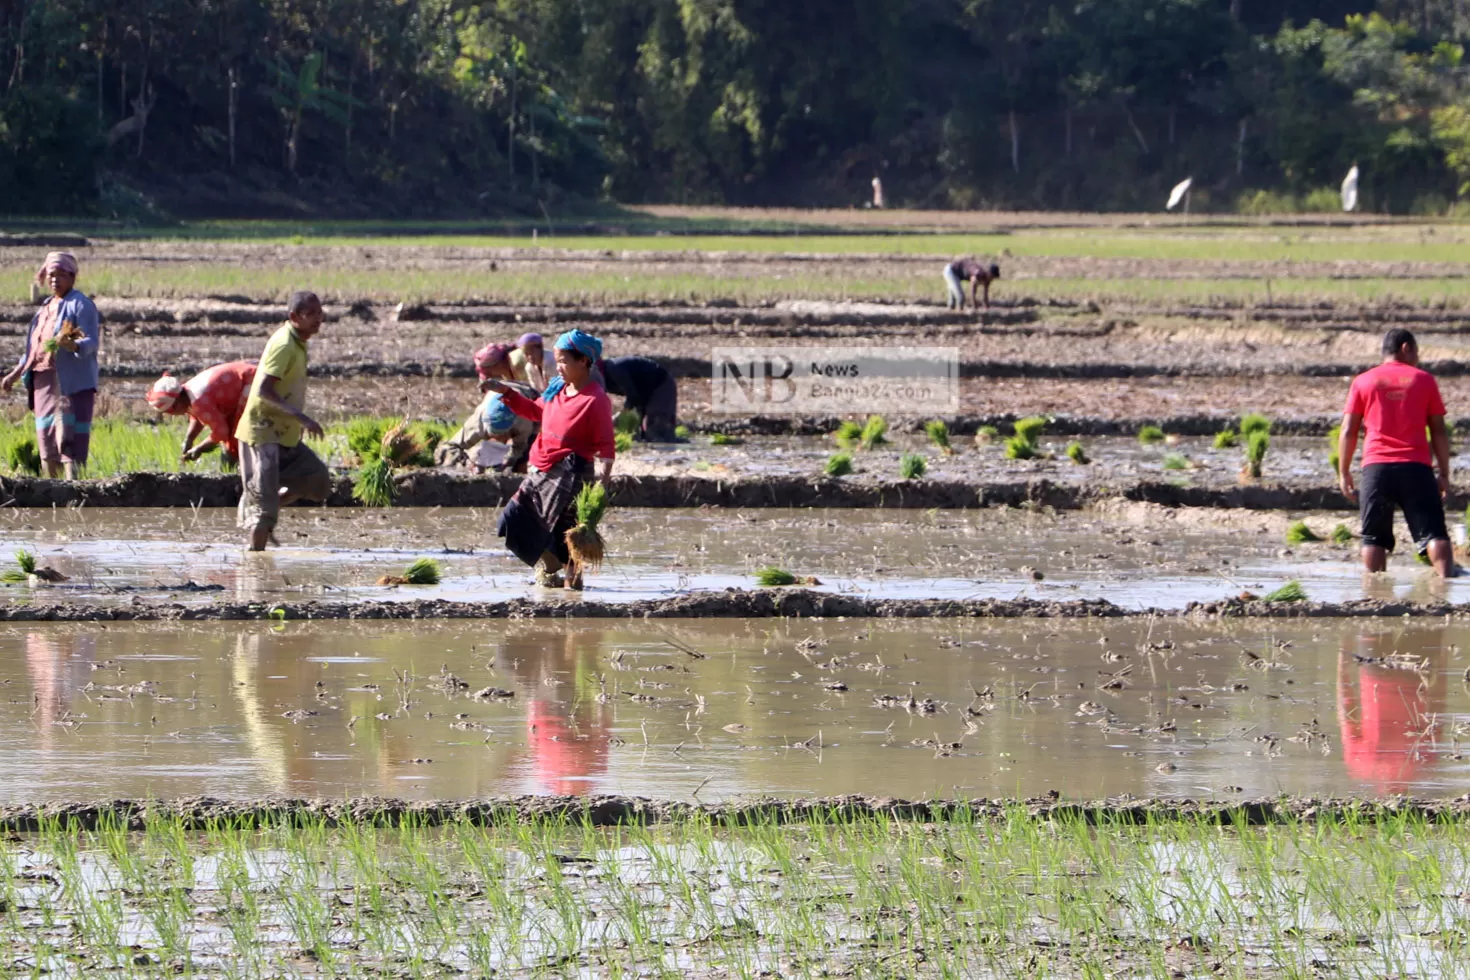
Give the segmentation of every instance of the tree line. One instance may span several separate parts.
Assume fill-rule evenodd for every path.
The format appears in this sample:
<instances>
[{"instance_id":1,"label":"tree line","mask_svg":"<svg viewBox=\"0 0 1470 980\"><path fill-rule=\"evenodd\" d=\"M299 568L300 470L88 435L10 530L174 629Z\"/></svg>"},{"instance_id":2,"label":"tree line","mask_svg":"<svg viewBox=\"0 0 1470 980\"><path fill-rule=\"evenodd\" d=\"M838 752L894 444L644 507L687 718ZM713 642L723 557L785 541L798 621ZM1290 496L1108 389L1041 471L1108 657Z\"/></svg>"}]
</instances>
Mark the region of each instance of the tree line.
<instances>
[{"instance_id":1,"label":"tree line","mask_svg":"<svg viewBox=\"0 0 1470 980\"><path fill-rule=\"evenodd\" d=\"M1470 1L1454 0L486 0L0 0L0 212L75 213L143 219L159 214L230 216L313 214L464 217L548 211L571 200L845 206L865 202L872 177L882 177L890 206L1156 209L1174 181L1194 176L1196 208L1326 207L1348 166L1360 165L1364 206L1378 211L1446 211L1470 190L1470 98L1464 42L1470 35Z\"/></svg>"}]
</instances>

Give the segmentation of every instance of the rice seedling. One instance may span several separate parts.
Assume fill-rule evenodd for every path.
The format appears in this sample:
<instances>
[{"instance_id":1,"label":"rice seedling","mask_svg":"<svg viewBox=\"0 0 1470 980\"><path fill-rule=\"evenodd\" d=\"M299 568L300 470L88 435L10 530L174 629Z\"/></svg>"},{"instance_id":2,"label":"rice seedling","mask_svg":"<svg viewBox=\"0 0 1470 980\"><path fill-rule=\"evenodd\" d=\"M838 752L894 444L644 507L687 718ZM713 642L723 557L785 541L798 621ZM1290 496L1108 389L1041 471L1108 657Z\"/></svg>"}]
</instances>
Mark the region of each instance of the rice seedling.
<instances>
[{"instance_id":1,"label":"rice seedling","mask_svg":"<svg viewBox=\"0 0 1470 980\"><path fill-rule=\"evenodd\" d=\"M1216 433L1213 440L1213 448L1218 450L1223 449L1234 448L1238 445L1239 437L1235 430L1231 429L1225 429Z\"/></svg>"},{"instance_id":2,"label":"rice seedling","mask_svg":"<svg viewBox=\"0 0 1470 980\"><path fill-rule=\"evenodd\" d=\"M1247 435L1246 462L1242 475L1252 479L1259 479L1262 474L1263 463L1268 451L1270 442L1269 432L1257 429Z\"/></svg>"},{"instance_id":3,"label":"rice seedling","mask_svg":"<svg viewBox=\"0 0 1470 980\"><path fill-rule=\"evenodd\" d=\"M871 450L887 442L886 437L888 425L885 419L879 415L871 415L863 426L859 441L863 449Z\"/></svg>"},{"instance_id":4,"label":"rice seedling","mask_svg":"<svg viewBox=\"0 0 1470 980\"><path fill-rule=\"evenodd\" d=\"M396 486L393 479L393 465L389 459L378 456L363 464L355 473L352 494L354 499L368 507L386 507L391 506L396 496Z\"/></svg>"},{"instance_id":5,"label":"rice seedling","mask_svg":"<svg viewBox=\"0 0 1470 980\"><path fill-rule=\"evenodd\" d=\"M388 427L386 420L372 418L360 417L349 420L345 431L348 448L361 462L366 463L380 456L384 433Z\"/></svg>"},{"instance_id":6,"label":"rice seedling","mask_svg":"<svg viewBox=\"0 0 1470 980\"><path fill-rule=\"evenodd\" d=\"M948 426L942 419L934 419L924 424L925 432L931 442L947 455L953 454Z\"/></svg>"},{"instance_id":7,"label":"rice seedling","mask_svg":"<svg viewBox=\"0 0 1470 980\"><path fill-rule=\"evenodd\" d=\"M905 480L921 479L927 471L927 462L922 455L915 453L908 453L901 457L899 470L901 478Z\"/></svg>"},{"instance_id":8,"label":"rice seedling","mask_svg":"<svg viewBox=\"0 0 1470 980\"><path fill-rule=\"evenodd\" d=\"M1146 445L1156 444L1164 440L1165 434L1161 428L1155 425L1144 425L1138 432L1137 437L1139 442Z\"/></svg>"},{"instance_id":9,"label":"rice seedling","mask_svg":"<svg viewBox=\"0 0 1470 980\"><path fill-rule=\"evenodd\" d=\"M688 441L692 434L690 428L686 425L680 424L675 426L674 431L675 439L679 441Z\"/></svg>"},{"instance_id":10,"label":"rice seedling","mask_svg":"<svg viewBox=\"0 0 1470 980\"><path fill-rule=\"evenodd\" d=\"M1272 425L1269 419L1260 413L1248 413L1242 417L1239 427L1239 431L1242 436L1248 438L1256 432L1270 433Z\"/></svg>"},{"instance_id":11,"label":"rice seedling","mask_svg":"<svg viewBox=\"0 0 1470 980\"><path fill-rule=\"evenodd\" d=\"M1314 532L1304 520L1298 520L1290 525L1285 534L1285 538L1288 544L1295 545L1322 541L1323 538Z\"/></svg>"},{"instance_id":12,"label":"rice seedling","mask_svg":"<svg viewBox=\"0 0 1470 980\"><path fill-rule=\"evenodd\" d=\"M1004 455L1006 459L1027 460L1035 458L1038 451L1035 443L1017 435L1007 439L1004 445Z\"/></svg>"},{"instance_id":13,"label":"rice seedling","mask_svg":"<svg viewBox=\"0 0 1470 980\"><path fill-rule=\"evenodd\" d=\"M1331 472L1335 475L1339 473L1340 455L1340 440L1342 428L1340 424L1332 427L1327 437L1329 449L1328 460Z\"/></svg>"},{"instance_id":14,"label":"rice seedling","mask_svg":"<svg viewBox=\"0 0 1470 980\"><path fill-rule=\"evenodd\" d=\"M1264 601L1271 603L1291 603L1307 601L1309 597L1298 580L1292 580L1264 596Z\"/></svg>"},{"instance_id":15,"label":"rice seedling","mask_svg":"<svg viewBox=\"0 0 1470 980\"><path fill-rule=\"evenodd\" d=\"M23 549L15 553L17 568L13 569L8 569L0 576L0 580L9 583L24 583L28 581L30 575L36 571L37 560L34 554Z\"/></svg>"},{"instance_id":16,"label":"rice seedling","mask_svg":"<svg viewBox=\"0 0 1470 980\"><path fill-rule=\"evenodd\" d=\"M380 586L401 585L436 585L440 583L442 571L439 562L430 558L420 558L411 563L402 575L384 575L377 580L376 584Z\"/></svg>"},{"instance_id":17,"label":"rice seedling","mask_svg":"<svg viewBox=\"0 0 1470 980\"><path fill-rule=\"evenodd\" d=\"M403 420L384 431L380 444L379 458L386 460L393 466L401 466L417 457L424 449L423 445L410 430L407 421Z\"/></svg>"},{"instance_id":18,"label":"rice seedling","mask_svg":"<svg viewBox=\"0 0 1470 980\"><path fill-rule=\"evenodd\" d=\"M634 438L632 434L625 432L614 432L615 453L624 454L629 452L633 449L634 443Z\"/></svg>"},{"instance_id":19,"label":"rice seedling","mask_svg":"<svg viewBox=\"0 0 1470 980\"><path fill-rule=\"evenodd\" d=\"M1192 464L1190 460L1182 454L1176 453L1169 453L1164 456L1162 463L1163 468L1167 470L1178 471L1187 470L1192 468Z\"/></svg>"},{"instance_id":20,"label":"rice seedling","mask_svg":"<svg viewBox=\"0 0 1470 980\"><path fill-rule=\"evenodd\" d=\"M863 433L863 425L851 420L842 421L834 434L835 440L839 446L845 449L856 448Z\"/></svg>"},{"instance_id":21,"label":"rice seedling","mask_svg":"<svg viewBox=\"0 0 1470 980\"><path fill-rule=\"evenodd\" d=\"M709 435L709 441L711 445L720 446L726 446L741 445L741 439L725 433L716 432Z\"/></svg>"},{"instance_id":22,"label":"rice seedling","mask_svg":"<svg viewBox=\"0 0 1470 980\"><path fill-rule=\"evenodd\" d=\"M1331 532L1330 539L1334 544L1341 546L1349 545L1355 540L1355 536L1351 530L1343 523L1338 523Z\"/></svg>"},{"instance_id":23,"label":"rice seedling","mask_svg":"<svg viewBox=\"0 0 1470 980\"><path fill-rule=\"evenodd\" d=\"M1080 441L1073 441L1066 447L1065 452L1066 457L1076 464L1081 465L1088 465L1091 461Z\"/></svg>"},{"instance_id":24,"label":"rice seedling","mask_svg":"<svg viewBox=\"0 0 1470 980\"><path fill-rule=\"evenodd\" d=\"M974 437L974 441L977 447L984 446L994 442L999 436L999 430L994 425L981 425L977 430Z\"/></svg>"},{"instance_id":25,"label":"rice seedling","mask_svg":"<svg viewBox=\"0 0 1470 980\"><path fill-rule=\"evenodd\" d=\"M775 566L767 566L756 571L755 576L756 583L762 587L783 587L795 585L820 585L819 579L809 576L799 577L785 570Z\"/></svg>"},{"instance_id":26,"label":"rice seedling","mask_svg":"<svg viewBox=\"0 0 1470 980\"><path fill-rule=\"evenodd\" d=\"M605 542L598 529L608 507L608 494L604 483L593 481L583 485L576 496L575 505L577 524L566 532L565 539L570 555L579 565L593 569L600 568L605 556Z\"/></svg>"},{"instance_id":27,"label":"rice seedling","mask_svg":"<svg viewBox=\"0 0 1470 980\"><path fill-rule=\"evenodd\" d=\"M34 438L22 437L9 442L5 450L6 462L12 471L38 477L41 471L41 458Z\"/></svg>"},{"instance_id":28,"label":"rice seedling","mask_svg":"<svg viewBox=\"0 0 1470 980\"><path fill-rule=\"evenodd\" d=\"M1014 435L1035 445L1043 431L1047 422L1045 418L1037 416L1033 416L1016 420L1013 424Z\"/></svg>"},{"instance_id":29,"label":"rice seedling","mask_svg":"<svg viewBox=\"0 0 1470 980\"><path fill-rule=\"evenodd\" d=\"M638 433L642 423L641 415L634 409L625 408L618 413L614 420L614 431L631 435Z\"/></svg>"},{"instance_id":30,"label":"rice seedling","mask_svg":"<svg viewBox=\"0 0 1470 980\"><path fill-rule=\"evenodd\" d=\"M853 464L852 455L847 452L838 452L829 457L825 464L824 471L828 477L841 477L853 473Z\"/></svg>"}]
</instances>

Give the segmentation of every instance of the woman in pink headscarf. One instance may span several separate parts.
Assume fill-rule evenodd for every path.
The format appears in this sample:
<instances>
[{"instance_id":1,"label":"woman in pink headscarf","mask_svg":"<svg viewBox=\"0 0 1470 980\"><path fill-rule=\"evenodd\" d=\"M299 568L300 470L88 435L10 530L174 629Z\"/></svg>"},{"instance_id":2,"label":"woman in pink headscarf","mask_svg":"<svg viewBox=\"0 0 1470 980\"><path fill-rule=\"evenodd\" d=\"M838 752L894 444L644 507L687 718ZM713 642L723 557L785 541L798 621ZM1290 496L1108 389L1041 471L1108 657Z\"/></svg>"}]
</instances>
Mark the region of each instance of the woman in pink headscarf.
<instances>
[{"instance_id":1,"label":"woman in pink headscarf","mask_svg":"<svg viewBox=\"0 0 1470 980\"><path fill-rule=\"evenodd\" d=\"M92 419L99 378L100 322L93 302L74 287L79 267L74 256L66 252L49 252L35 277L53 293L33 318L27 333L25 350L17 366L0 380L0 390L8 391L23 378L28 394L28 404L35 414L39 454L48 477L76 479L88 456Z\"/></svg>"}]
</instances>

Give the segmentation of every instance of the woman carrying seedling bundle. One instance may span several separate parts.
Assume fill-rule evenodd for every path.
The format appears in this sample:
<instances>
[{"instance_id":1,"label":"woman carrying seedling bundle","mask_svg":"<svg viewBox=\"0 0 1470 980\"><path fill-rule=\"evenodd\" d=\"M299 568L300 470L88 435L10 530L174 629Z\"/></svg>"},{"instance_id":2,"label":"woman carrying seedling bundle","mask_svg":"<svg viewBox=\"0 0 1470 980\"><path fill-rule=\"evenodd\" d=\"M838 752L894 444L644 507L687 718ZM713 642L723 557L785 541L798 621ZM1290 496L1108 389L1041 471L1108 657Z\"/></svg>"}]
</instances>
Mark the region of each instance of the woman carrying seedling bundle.
<instances>
[{"instance_id":1,"label":"woman carrying seedling bundle","mask_svg":"<svg viewBox=\"0 0 1470 980\"><path fill-rule=\"evenodd\" d=\"M581 330L561 334L554 347L560 377L552 379L541 400L524 397L496 378L486 382L486 389L500 392L504 404L518 415L541 423L541 431L530 451L530 472L502 513L497 531L517 558L536 568L538 585L582 589L584 566L596 566L602 558L601 539L595 528L606 502L603 485L610 476L615 455L611 401L591 373L602 352L601 341ZM556 576L565 567L564 580Z\"/></svg>"}]
</instances>

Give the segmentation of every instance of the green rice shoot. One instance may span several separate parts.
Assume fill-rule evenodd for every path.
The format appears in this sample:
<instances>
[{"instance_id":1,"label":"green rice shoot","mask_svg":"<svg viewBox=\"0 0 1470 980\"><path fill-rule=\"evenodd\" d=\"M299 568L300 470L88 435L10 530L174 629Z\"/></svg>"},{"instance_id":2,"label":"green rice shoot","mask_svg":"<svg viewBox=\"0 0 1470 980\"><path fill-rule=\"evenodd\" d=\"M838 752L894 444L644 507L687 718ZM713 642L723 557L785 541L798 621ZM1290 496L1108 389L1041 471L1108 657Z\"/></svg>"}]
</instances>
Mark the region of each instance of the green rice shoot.
<instances>
[{"instance_id":1,"label":"green rice shoot","mask_svg":"<svg viewBox=\"0 0 1470 980\"><path fill-rule=\"evenodd\" d=\"M34 437L23 436L9 442L5 447L5 459L10 469L14 472L37 476L41 473L41 459Z\"/></svg>"},{"instance_id":2,"label":"green rice shoot","mask_svg":"<svg viewBox=\"0 0 1470 980\"><path fill-rule=\"evenodd\" d=\"M1016 420L1013 424L1014 435L1035 445L1047 423L1047 419L1037 416L1033 416Z\"/></svg>"},{"instance_id":3,"label":"green rice shoot","mask_svg":"<svg viewBox=\"0 0 1470 980\"><path fill-rule=\"evenodd\" d=\"M9 569L0 575L0 580L9 583L23 583L27 581L30 575L34 573L37 567L37 560L35 554L23 549L14 553L18 568L14 569Z\"/></svg>"},{"instance_id":4,"label":"green rice shoot","mask_svg":"<svg viewBox=\"0 0 1470 980\"><path fill-rule=\"evenodd\" d=\"M388 420L366 417L350 419L346 426L346 436L348 448L362 463L367 463L381 456L382 439L389 425Z\"/></svg>"},{"instance_id":5,"label":"green rice shoot","mask_svg":"<svg viewBox=\"0 0 1470 980\"><path fill-rule=\"evenodd\" d=\"M762 587L783 587L792 585L797 582L796 576L786 570L773 566L767 566L756 571L755 578L758 585Z\"/></svg>"},{"instance_id":6,"label":"green rice shoot","mask_svg":"<svg viewBox=\"0 0 1470 980\"><path fill-rule=\"evenodd\" d=\"M925 432L931 443L946 453L951 453L952 449L949 430L947 425L942 419L934 419L924 424Z\"/></svg>"},{"instance_id":7,"label":"green rice shoot","mask_svg":"<svg viewBox=\"0 0 1470 980\"><path fill-rule=\"evenodd\" d=\"M393 463L379 454L359 467L354 476L352 494L353 498L368 507L390 507L396 496L396 488L393 478Z\"/></svg>"},{"instance_id":8,"label":"green rice shoot","mask_svg":"<svg viewBox=\"0 0 1470 980\"><path fill-rule=\"evenodd\" d=\"M591 529L596 529L605 515L608 507L608 494L605 485L600 482L593 481L583 485L575 498L575 508L578 525Z\"/></svg>"},{"instance_id":9,"label":"green rice shoot","mask_svg":"<svg viewBox=\"0 0 1470 980\"><path fill-rule=\"evenodd\" d=\"M1340 439L1343 427L1339 423L1331 429L1327 437L1329 447L1328 460L1330 469L1334 475L1340 472Z\"/></svg>"},{"instance_id":10,"label":"green rice shoot","mask_svg":"<svg viewBox=\"0 0 1470 980\"><path fill-rule=\"evenodd\" d=\"M855 421L848 420L841 422L834 435L835 439L838 445L846 449L855 448L862 437L863 431L863 426Z\"/></svg>"},{"instance_id":11,"label":"green rice shoot","mask_svg":"<svg viewBox=\"0 0 1470 980\"><path fill-rule=\"evenodd\" d=\"M688 441L692 434L690 428L686 425L680 424L675 426L674 431L675 439L681 441Z\"/></svg>"},{"instance_id":12,"label":"green rice shoot","mask_svg":"<svg viewBox=\"0 0 1470 980\"><path fill-rule=\"evenodd\" d=\"M614 417L614 430L619 433L636 434L640 429L642 422L640 414L634 409L625 408Z\"/></svg>"},{"instance_id":13,"label":"green rice shoot","mask_svg":"<svg viewBox=\"0 0 1470 980\"><path fill-rule=\"evenodd\" d=\"M1139 442L1146 445L1156 444L1162 442L1165 438L1165 434L1161 428L1155 425L1145 425L1139 429L1137 436Z\"/></svg>"},{"instance_id":14,"label":"green rice shoot","mask_svg":"<svg viewBox=\"0 0 1470 980\"><path fill-rule=\"evenodd\" d=\"M838 452L828 458L824 467L825 474L830 477L841 477L853 473L853 458L850 452Z\"/></svg>"},{"instance_id":15,"label":"green rice shoot","mask_svg":"<svg viewBox=\"0 0 1470 980\"><path fill-rule=\"evenodd\" d=\"M621 454L627 453L632 450L634 443L634 438L632 434L622 431L615 431L614 438L615 452Z\"/></svg>"},{"instance_id":16,"label":"green rice shoot","mask_svg":"<svg viewBox=\"0 0 1470 980\"><path fill-rule=\"evenodd\" d=\"M905 480L921 479L927 471L927 462L922 455L915 453L908 453L901 457L899 470L901 478Z\"/></svg>"},{"instance_id":17,"label":"green rice shoot","mask_svg":"<svg viewBox=\"0 0 1470 980\"><path fill-rule=\"evenodd\" d=\"M1291 603L1307 601L1308 595L1298 580L1292 580L1265 596L1264 601L1271 603Z\"/></svg>"},{"instance_id":18,"label":"green rice shoot","mask_svg":"<svg viewBox=\"0 0 1470 980\"><path fill-rule=\"evenodd\" d=\"M1245 471L1249 477L1259 479L1262 475L1263 463L1269 449L1270 439L1269 432L1257 428L1247 436L1246 459Z\"/></svg>"},{"instance_id":19,"label":"green rice shoot","mask_svg":"<svg viewBox=\"0 0 1470 980\"><path fill-rule=\"evenodd\" d=\"M739 445L741 441L736 437L726 433L716 432L709 435L709 444L717 446L728 446Z\"/></svg>"},{"instance_id":20,"label":"green rice shoot","mask_svg":"<svg viewBox=\"0 0 1470 980\"><path fill-rule=\"evenodd\" d=\"M1073 441L1066 446L1065 453L1066 457L1074 463L1078 465L1088 465L1091 461L1080 441Z\"/></svg>"},{"instance_id":21,"label":"green rice shoot","mask_svg":"<svg viewBox=\"0 0 1470 980\"><path fill-rule=\"evenodd\" d=\"M975 445L980 446L989 444L997 440L1000 434L998 428L992 425L981 425L977 430L974 437Z\"/></svg>"},{"instance_id":22,"label":"green rice shoot","mask_svg":"<svg viewBox=\"0 0 1470 980\"><path fill-rule=\"evenodd\" d=\"M1190 469L1191 465L1190 461L1185 455L1177 453L1169 453L1163 458L1162 465L1165 470L1178 471Z\"/></svg>"},{"instance_id":23,"label":"green rice shoot","mask_svg":"<svg viewBox=\"0 0 1470 980\"><path fill-rule=\"evenodd\" d=\"M1035 458L1037 454L1037 448L1035 442L1019 435L1008 438L1005 443L1004 453L1005 459L1022 460L1029 460Z\"/></svg>"},{"instance_id":24,"label":"green rice shoot","mask_svg":"<svg viewBox=\"0 0 1470 980\"><path fill-rule=\"evenodd\" d=\"M417 559L406 568L404 577L408 584L417 585L438 585L441 580L441 566L437 560L425 557Z\"/></svg>"},{"instance_id":25,"label":"green rice shoot","mask_svg":"<svg viewBox=\"0 0 1470 980\"><path fill-rule=\"evenodd\" d=\"M1236 431L1232 429L1225 429L1216 433L1213 440L1213 448L1219 450L1233 448L1237 447L1239 443L1239 437Z\"/></svg>"},{"instance_id":26,"label":"green rice shoot","mask_svg":"<svg viewBox=\"0 0 1470 980\"><path fill-rule=\"evenodd\" d=\"M1350 545L1354 541L1355 537L1351 530L1344 523L1338 523L1331 533L1330 538L1333 543L1340 546Z\"/></svg>"},{"instance_id":27,"label":"green rice shoot","mask_svg":"<svg viewBox=\"0 0 1470 980\"><path fill-rule=\"evenodd\" d=\"M860 438L860 443L863 449L871 450L887 442L886 437L888 425L885 419L880 415L871 415L863 427Z\"/></svg>"},{"instance_id":28,"label":"green rice shoot","mask_svg":"<svg viewBox=\"0 0 1470 980\"><path fill-rule=\"evenodd\" d=\"M1293 545L1318 542L1324 540L1303 520L1298 520L1289 526L1285 534L1287 543Z\"/></svg>"},{"instance_id":29,"label":"green rice shoot","mask_svg":"<svg viewBox=\"0 0 1470 980\"><path fill-rule=\"evenodd\" d=\"M608 493L605 485L597 480L583 484L575 499L576 526L566 532L565 541L571 556L580 565L592 568L600 568L605 556L605 542L598 528L608 508Z\"/></svg>"},{"instance_id":30,"label":"green rice shoot","mask_svg":"<svg viewBox=\"0 0 1470 980\"><path fill-rule=\"evenodd\" d=\"M1257 432L1270 433L1272 426L1271 421L1264 415L1257 413L1247 413L1241 420L1239 427L1240 434L1247 438Z\"/></svg>"}]
</instances>

